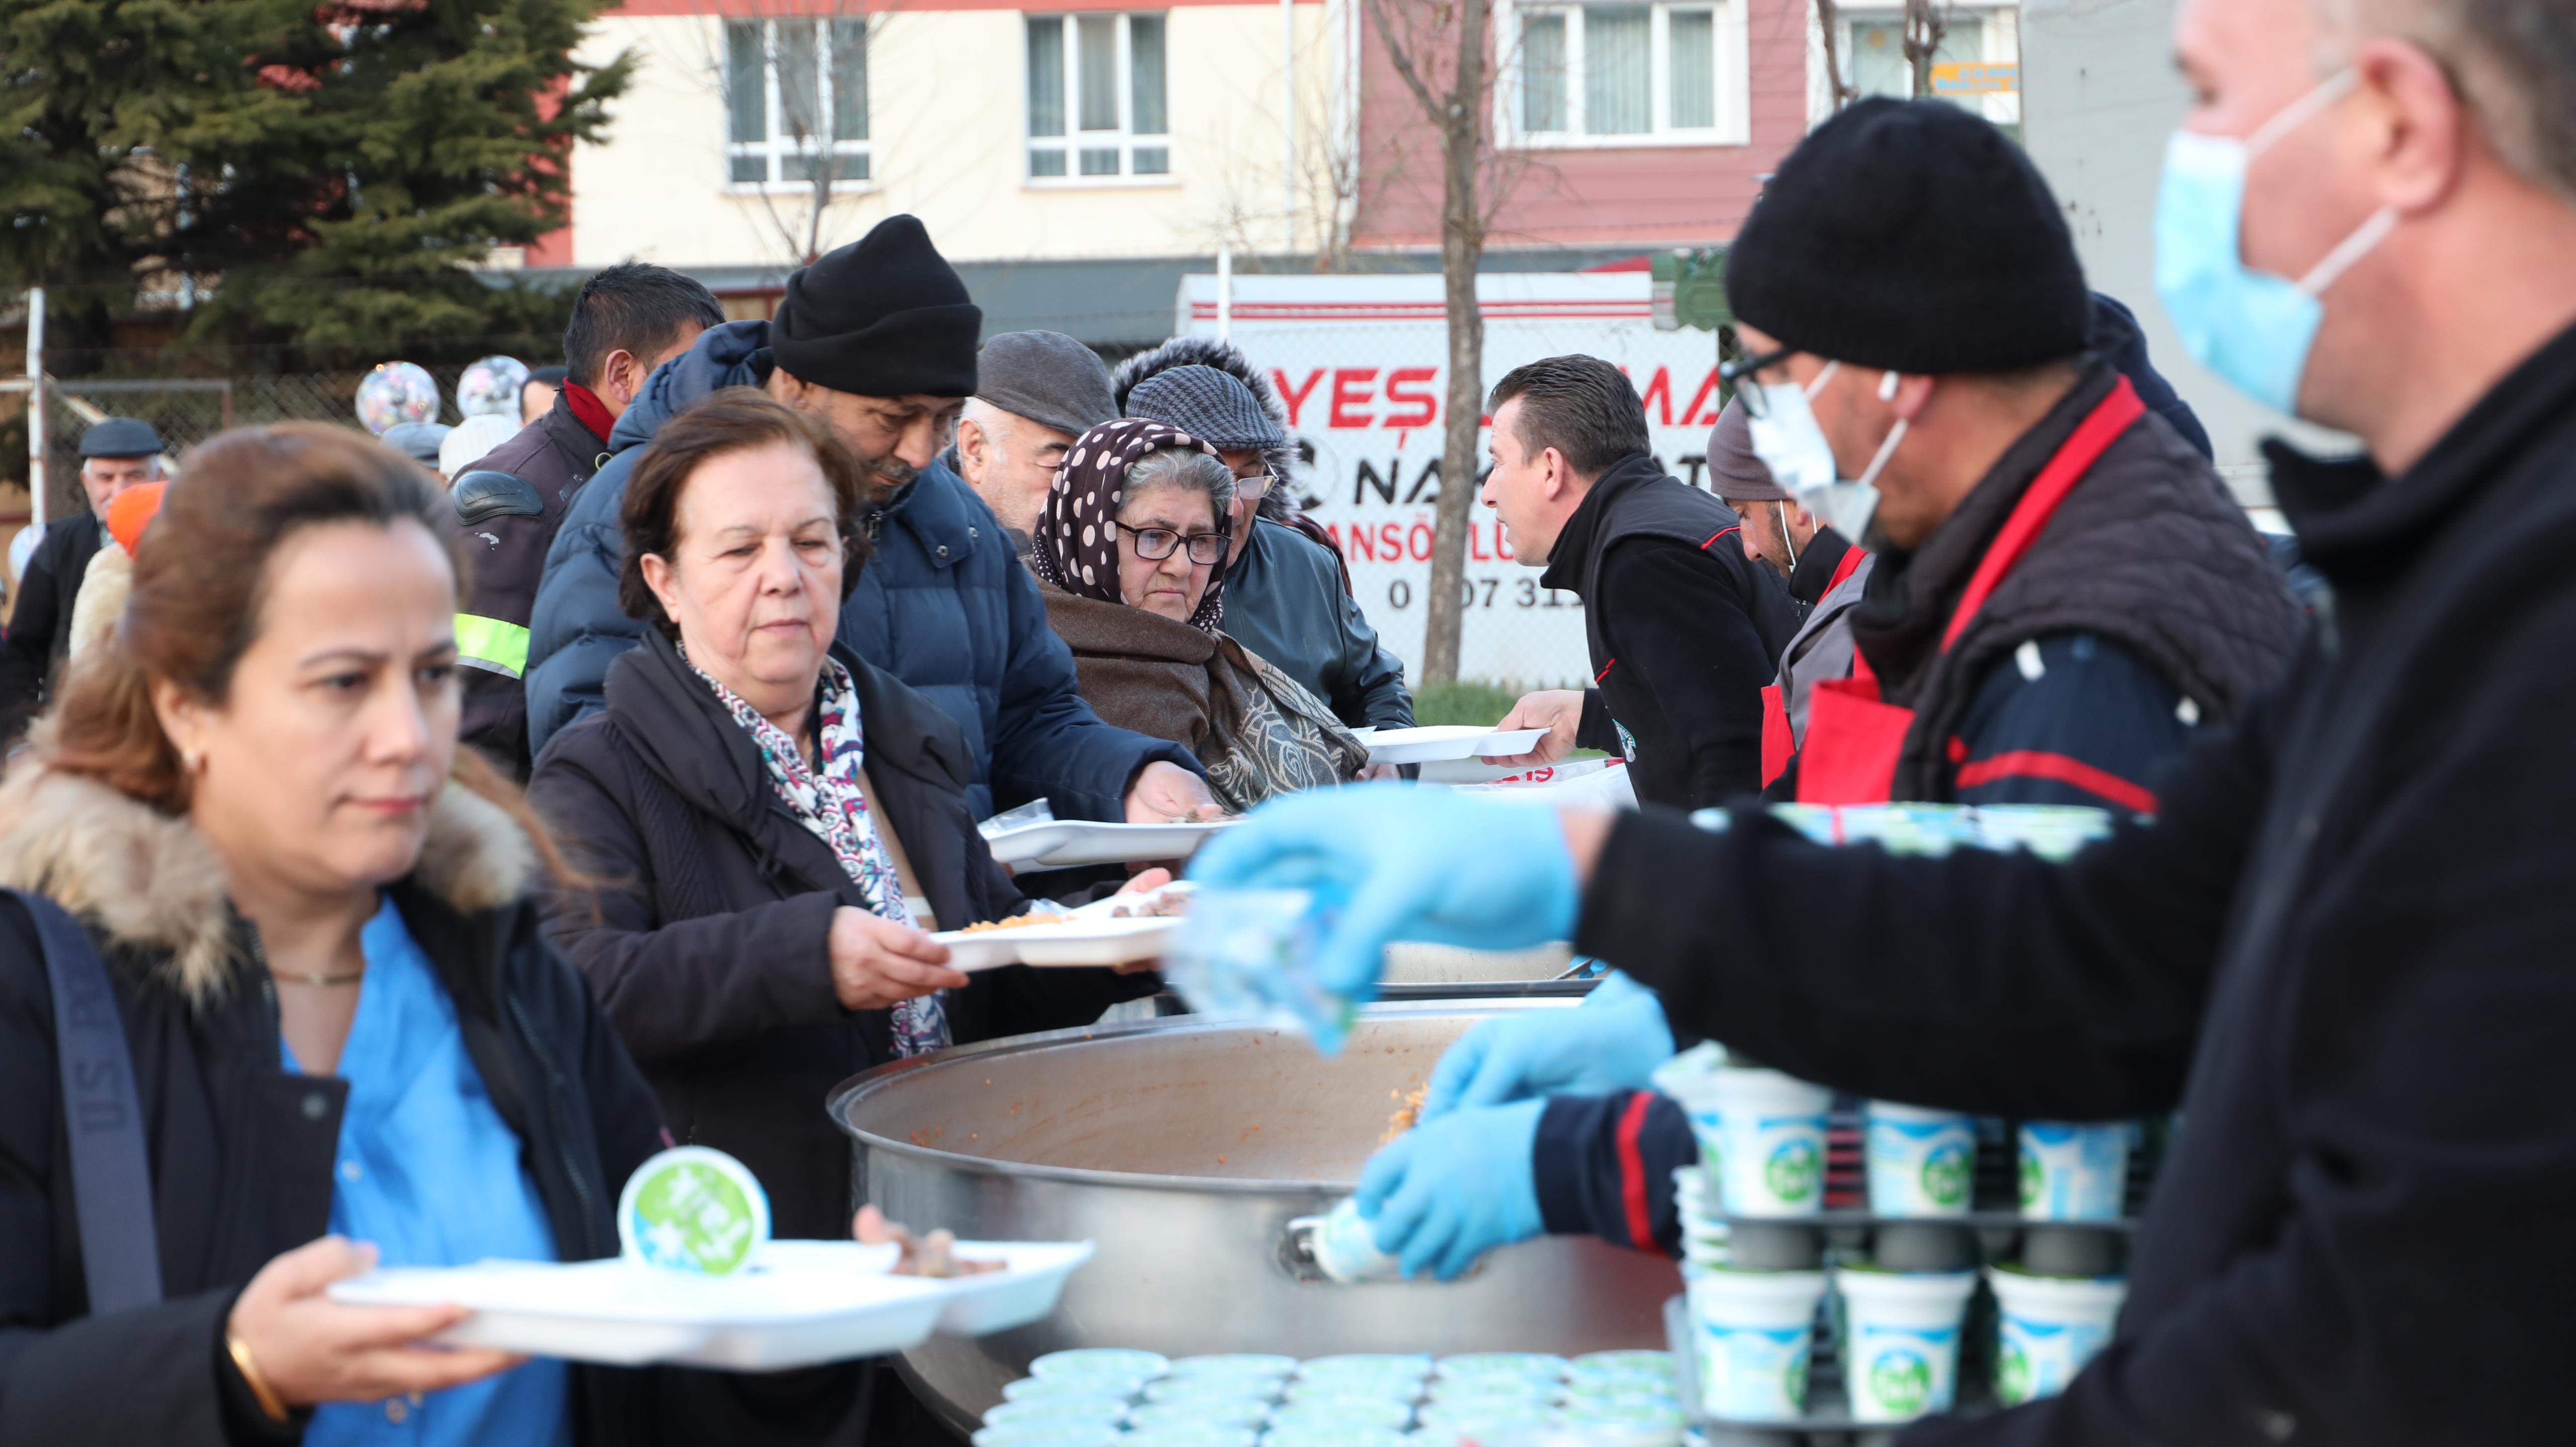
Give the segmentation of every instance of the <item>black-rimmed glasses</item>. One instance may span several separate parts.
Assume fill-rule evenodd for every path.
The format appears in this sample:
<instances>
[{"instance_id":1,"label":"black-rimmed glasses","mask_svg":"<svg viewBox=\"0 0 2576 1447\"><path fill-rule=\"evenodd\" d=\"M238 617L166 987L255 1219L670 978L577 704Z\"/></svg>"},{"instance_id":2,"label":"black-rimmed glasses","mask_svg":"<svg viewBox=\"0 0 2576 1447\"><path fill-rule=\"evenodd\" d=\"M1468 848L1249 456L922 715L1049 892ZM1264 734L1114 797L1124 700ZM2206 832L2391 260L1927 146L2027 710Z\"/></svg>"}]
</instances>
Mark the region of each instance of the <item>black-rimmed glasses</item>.
<instances>
[{"instance_id":1,"label":"black-rimmed glasses","mask_svg":"<svg viewBox=\"0 0 2576 1447\"><path fill-rule=\"evenodd\" d=\"M1144 560L1159 561L1170 557L1186 541L1190 563L1201 566L1213 565L1223 557L1230 541L1227 535L1219 533L1193 533L1185 535L1163 528L1132 528L1114 522L1110 525L1129 539L1136 555Z\"/></svg>"},{"instance_id":2,"label":"black-rimmed glasses","mask_svg":"<svg viewBox=\"0 0 2576 1447\"><path fill-rule=\"evenodd\" d=\"M1745 356L1720 364L1720 380L1733 389L1742 400L1748 417L1765 418L1770 410L1765 391L1772 385L1795 386L1794 381L1766 384L1761 380L1760 373L1782 366L1795 353L1795 349L1783 347L1763 354Z\"/></svg>"}]
</instances>

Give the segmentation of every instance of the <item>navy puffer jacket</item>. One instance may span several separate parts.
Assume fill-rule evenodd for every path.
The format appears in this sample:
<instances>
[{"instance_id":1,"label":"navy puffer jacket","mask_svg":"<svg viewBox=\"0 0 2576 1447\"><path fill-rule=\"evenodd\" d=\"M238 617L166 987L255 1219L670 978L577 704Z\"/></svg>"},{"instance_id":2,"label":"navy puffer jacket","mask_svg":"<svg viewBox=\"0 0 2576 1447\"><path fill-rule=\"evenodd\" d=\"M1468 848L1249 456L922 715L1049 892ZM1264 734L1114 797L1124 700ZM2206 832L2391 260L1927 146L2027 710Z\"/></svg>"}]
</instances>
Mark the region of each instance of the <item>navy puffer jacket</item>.
<instances>
[{"instance_id":1,"label":"navy puffer jacket","mask_svg":"<svg viewBox=\"0 0 2576 1447\"><path fill-rule=\"evenodd\" d=\"M1042 797L1064 818L1123 819L1127 784L1146 763L1160 759L1201 771L1185 748L1105 725L1078 695L1072 655L1047 624L1044 606L992 513L953 472L934 462L883 511L875 529L877 550L842 613L838 637L860 656L928 697L962 726L977 767L968 802L979 817ZM600 708L608 664L638 641L643 625L621 612L615 595L625 547L619 522L626 480L643 448L664 420L709 393L733 385L761 385L771 369L767 321L742 321L710 329L687 351L660 367L611 433L612 458L578 494L551 547L531 618L527 697L532 756L558 729Z\"/></svg>"}]
</instances>

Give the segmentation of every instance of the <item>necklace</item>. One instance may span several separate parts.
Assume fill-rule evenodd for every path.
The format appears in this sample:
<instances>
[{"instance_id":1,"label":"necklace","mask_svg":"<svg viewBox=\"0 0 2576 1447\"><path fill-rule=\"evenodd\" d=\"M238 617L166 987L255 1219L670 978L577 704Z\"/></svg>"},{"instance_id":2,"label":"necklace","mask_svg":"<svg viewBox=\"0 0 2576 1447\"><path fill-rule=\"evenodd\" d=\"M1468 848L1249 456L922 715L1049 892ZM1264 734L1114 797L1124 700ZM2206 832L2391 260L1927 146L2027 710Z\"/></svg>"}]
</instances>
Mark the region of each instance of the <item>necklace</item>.
<instances>
[{"instance_id":1,"label":"necklace","mask_svg":"<svg viewBox=\"0 0 2576 1447\"><path fill-rule=\"evenodd\" d=\"M297 972L280 970L271 965L271 976L287 982L322 988L356 984L363 980L364 970L332 974Z\"/></svg>"}]
</instances>

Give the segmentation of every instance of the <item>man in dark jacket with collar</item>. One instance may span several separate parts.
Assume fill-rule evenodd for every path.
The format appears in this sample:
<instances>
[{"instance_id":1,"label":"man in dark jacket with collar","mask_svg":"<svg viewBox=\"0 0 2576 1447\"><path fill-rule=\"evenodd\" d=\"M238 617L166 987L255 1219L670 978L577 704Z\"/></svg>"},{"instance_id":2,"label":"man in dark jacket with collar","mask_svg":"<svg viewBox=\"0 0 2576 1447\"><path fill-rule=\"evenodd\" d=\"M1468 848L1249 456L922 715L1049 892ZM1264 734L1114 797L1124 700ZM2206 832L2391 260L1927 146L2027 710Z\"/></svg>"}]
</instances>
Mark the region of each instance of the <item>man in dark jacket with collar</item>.
<instances>
[{"instance_id":1,"label":"man in dark jacket with collar","mask_svg":"<svg viewBox=\"0 0 2576 1447\"><path fill-rule=\"evenodd\" d=\"M1651 454L1642 402L1622 371L1598 358L1566 355L1529 364L1506 374L1490 394L1493 465L1479 497L1496 511L1517 562L1546 569L1541 586L1573 592L1584 601L1592 687L1526 694L1500 724L1502 728L1546 727L1538 748L1509 762L1547 764L1574 747L1600 748L1626 760L1638 800L1686 808L1707 807L1760 787L1761 694L1800 617L1777 575L1746 557L1736 516L1716 497L1663 474Z\"/></svg>"},{"instance_id":2,"label":"man in dark jacket with collar","mask_svg":"<svg viewBox=\"0 0 2576 1447\"><path fill-rule=\"evenodd\" d=\"M149 421L110 417L87 428L80 443L80 478L89 507L85 512L49 523L25 566L4 641L0 641L0 743L15 738L51 698L56 672L68 653L75 604L90 562L105 543L107 504L121 491L160 476L161 440Z\"/></svg>"},{"instance_id":3,"label":"man in dark jacket with collar","mask_svg":"<svg viewBox=\"0 0 2576 1447\"><path fill-rule=\"evenodd\" d=\"M688 348L707 327L723 324L722 309L702 284L684 274L647 263L629 262L607 267L582 285L563 339L569 366L548 408L515 436L456 475L454 489L460 539L474 566L456 618L464 691L460 737L524 783L531 763L523 676L528 660L528 625L547 553L573 497L609 455L609 434L660 364Z\"/></svg>"},{"instance_id":4,"label":"man in dark jacket with collar","mask_svg":"<svg viewBox=\"0 0 2576 1447\"><path fill-rule=\"evenodd\" d=\"M562 726L598 707L608 663L635 644L643 626L619 610L615 591L625 545L617 521L633 459L665 418L720 387L758 386L791 407L823 416L867 472L876 552L841 614L841 643L928 697L963 727L976 764L968 801L978 816L1044 797L1062 818L1172 819L1216 812L1187 750L1102 723L1076 692L1073 662L993 514L936 456L965 398L973 392L979 312L916 218L898 215L793 275L774 322L744 321L713 328L659 370L610 436L616 455L580 493L550 551L531 623L528 705L532 748L539 753Z\"/></svg>"},{"instance_id":5,"label":"man in dark jacket with collar","mask_svg":"<svg viewBox=\"0 0 2576 1447\"><path fill-rule=\"evenodd\" d=\"M2116 1335L2062 1396L1983 1418L1921 1423L1906 1444L2354 1444L2563 1441L2573 1258L2552 1249L2576 1189L2576 902L2575 773L2549 766L2576 725L2576 696L2560 663L2576 640L2576 347L2576 22L2563 12L2436 3L2328 10L2297 0L2189 0L2177 44L2197 100L2169 157L2158 247L2160 290L2193 353L2242 389L2361 438L2366 455L2324 462L2270 443L2274 491L2333 596L2291 674L2232 725L2203 736L2165 779L2154 823L2127 823L2068 863L1968 849L1937 859L1815 846L1752 809L1704 831L1675 816L1559 817L1560 855L1473 871L1475 889L1544 902L1506 927L1478 911L1490 948L1563 935L1657 990L1668 1018L1797 1076L1859 1094L1993 1115L2097 1121L2181 1111L2184 1122L2136 1236ZM1311 886L1323 840L1345 841L1334 874L1362 880L1344 915L1376 923L1325 943L1329 961L1360 960L1381 940L1448 934L1443 881L1396 873L1395 860L1485 845L1495 817L1466 800L1435 830L1390 835L1357 790L1237 832L1196 871L1215 883L1260 882L1281 861Z\"/></svg>"}]
</instances>

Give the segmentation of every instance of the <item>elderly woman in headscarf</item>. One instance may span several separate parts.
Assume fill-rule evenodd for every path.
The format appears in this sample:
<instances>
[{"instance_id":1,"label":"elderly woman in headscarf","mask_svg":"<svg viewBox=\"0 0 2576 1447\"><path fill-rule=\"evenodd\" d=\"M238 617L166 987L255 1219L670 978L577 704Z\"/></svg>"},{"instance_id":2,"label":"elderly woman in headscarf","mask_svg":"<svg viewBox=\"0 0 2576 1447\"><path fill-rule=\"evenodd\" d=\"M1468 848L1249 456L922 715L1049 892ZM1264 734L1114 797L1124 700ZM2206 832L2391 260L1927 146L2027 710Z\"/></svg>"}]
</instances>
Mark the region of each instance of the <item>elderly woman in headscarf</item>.
<instances>
[{"instance_id":1,"label":"elderly woman in headscarf","mask_svg":"<svg viewBox=\"0 0 2576 1447\"><path fill-rule=\"evenodd\" d=\"M1075 654L1081 694L1107 722L1189 747L1207 768L1210 789L1227 808L1240 811L1277 794L1353 780L1367 765L1367 750L1320 699L1221 631L1233 485L1232 472L1209 443L1162 423L1130 417L1103 424L1082 435L1060 468L1032 536L1031 560L1054 628Z\"/></svg>"}]
</instances>

